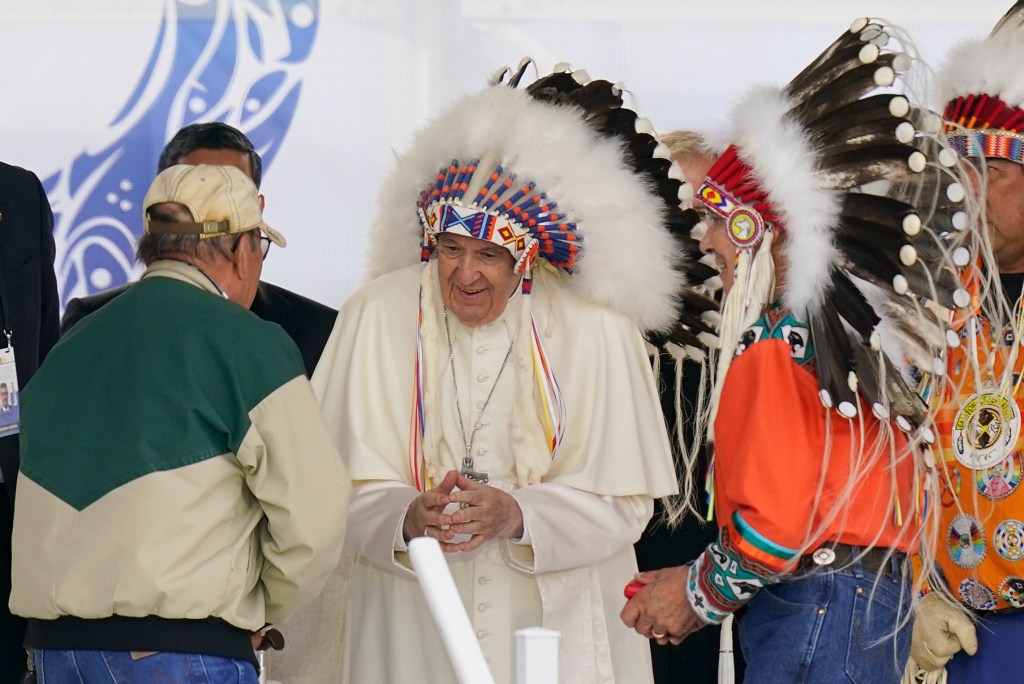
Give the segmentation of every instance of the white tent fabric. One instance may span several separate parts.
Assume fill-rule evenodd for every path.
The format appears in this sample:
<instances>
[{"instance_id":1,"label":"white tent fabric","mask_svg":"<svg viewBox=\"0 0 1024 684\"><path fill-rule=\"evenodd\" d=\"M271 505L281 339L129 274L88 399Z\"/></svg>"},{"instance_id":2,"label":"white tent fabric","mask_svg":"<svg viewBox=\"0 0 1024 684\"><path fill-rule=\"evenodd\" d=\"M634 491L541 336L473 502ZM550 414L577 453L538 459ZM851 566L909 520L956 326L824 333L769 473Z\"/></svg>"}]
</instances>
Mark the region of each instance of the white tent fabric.
<instances>
[{"instance_id":1,"label":"white tent fabric","mask_svg":"<svg viewBox=\"0 0 1024 684\"><path fill-rule=\"evenodd\" d=\"M241 77L284 69L301 86L293 117L275 136L278 145L264 178L268 220L288 235L289 248L272 252L264 278L336 307L364 278L363 256L379 183L419 125L458 95L481 87L493 70L529 54L546 70L562 60L623 83L661 132L681 127L707 128L737 95L752 83L783 83L857 16L874 13L900 23L914 35L924 56L938 57L958 38L984 34L1006 7L1006 0L980 0L967 17L953 0L847 0L768 3L757 0L729 0L712 4L656 0L522 0L515 4L481 0L145 0L0 0L0 42L14 59L0 60L4 96L0 100L0 159L33 169L42 179L69 168L78 156L98 153L124 138L133 112L123 113L138 87L153 90L163 86L161 72L146 73L163 18L174 11L194 22L223 21L225 16L245 16L241 36L258 32L263 52L233 65ZM154 154L196 107L213 86L202 80L198 89L176 93L181 110L166 109L164 120L147 122L148 137L126 139L122 155ZM309 55L287 55L287 25L313 28ZM259 99L231 85L222 101L244 115ZM123 211L127 230L140 230L137 206ZM145 169L130 183L145 186L151 178ZM182 51L181 35L167 35L173 50ZM107 190L98 202L124 203ZM110 281L106 274L95 273L94 287Z\"/></svg>"}]
</instances>

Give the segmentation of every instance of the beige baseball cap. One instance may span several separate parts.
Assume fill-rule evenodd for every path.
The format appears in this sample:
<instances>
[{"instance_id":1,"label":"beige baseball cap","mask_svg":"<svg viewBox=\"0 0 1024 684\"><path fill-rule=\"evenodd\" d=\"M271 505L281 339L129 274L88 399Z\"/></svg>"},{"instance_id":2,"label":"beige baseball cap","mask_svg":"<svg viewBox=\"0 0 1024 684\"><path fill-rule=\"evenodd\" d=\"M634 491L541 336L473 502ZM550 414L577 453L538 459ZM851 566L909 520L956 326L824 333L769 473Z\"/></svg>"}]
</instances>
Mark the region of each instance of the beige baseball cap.
<instances>
[{"instance_id":1,"label":"beige baseball cap","mask_svg":"<svg viewBox=\"0 0 1024 684\"><path fill-rule=\"evenodd\" d=\"M146 193L143 204L144 231L148 234L197 234L203 239L258 229L276 245L286 247L285 237L263 221L258 190L251 179L237 167L210 165L174 165L159 173ZM175 203L185 206L190 212L195 222L171 222L150 220L149 208L160 203Z\"/></svg>"}]
</instances>

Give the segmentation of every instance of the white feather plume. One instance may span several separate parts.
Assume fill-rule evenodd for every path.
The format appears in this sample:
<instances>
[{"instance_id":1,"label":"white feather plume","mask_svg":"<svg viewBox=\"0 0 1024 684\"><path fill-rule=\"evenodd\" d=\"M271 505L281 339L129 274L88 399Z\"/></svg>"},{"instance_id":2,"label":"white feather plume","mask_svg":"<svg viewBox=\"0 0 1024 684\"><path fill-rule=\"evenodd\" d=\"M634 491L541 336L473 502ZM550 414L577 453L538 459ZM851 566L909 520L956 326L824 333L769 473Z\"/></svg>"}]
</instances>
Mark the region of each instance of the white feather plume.
<instances>
[{"instance_id":1,"label":"white feather plume","mask_svg":"<svg viewBox=\"0 0 1024 684\"><path fill-rule=\"evenodd\" d=\"M660 202L652 188L626 166L621 145L594 132L575 108L539 102L523 91L499 85L456 102L418 133L409 152L397 160L397 167L385 183L379 197L379 212L372 229L369 256L369 276L373 278L419 261L421 228L415 211L419 193L433 182L439 169L454 159L464 161L492 154L523 181L532 180L576 226L583 239L582 254L569 284L579 297L629 316L642 330L667 330L677 317L677 295L685 279L677 267L682 257L675 242L664 226Z\"/></svg>"},{"instance_id":2,"label":"white feather plume","mask_svg":"<svg viewBox=\"0 0 1024 684\"><path fill-rule=\"evenodd\" d=\"M733 142L778 211L783 223L783 257L787 265L782 296L788 308L804 319L824 305L830 282L831 272L838 257L833 235L841 208L838 193L821 187L816 171L816 156L803 128L786 113L793 107L780 88L763 86L752 89L733 110L734 134Z\"/></svg>"},{"instance_id":3,"label":"white feather plume","mask_svg":"<svg viewBox=\"0 0 1024 684\"><path fill-rule=\"evenodd\" d=\"M722 154L733 142L734 129L729 123L719 120L718 122L707 127L697 131L700 135L704 146L708 148L716 157Z\"/></svg>"},{"instance_id":4,"label":"white feather plume","mask_svg":"<svg viewBox=\"0 0 1024 684\"><path fill-rule=\"evenodd\" d=\"M1018 27L1015 31L1006 30L987 38L970 40L959 43L950 51L943 66L937 73L939 102L940 106L959 96L971 94L986 94L1000 97L1009 105L1016 107L1024 106L1024 31Z\"/></svg>"}]
</instances>

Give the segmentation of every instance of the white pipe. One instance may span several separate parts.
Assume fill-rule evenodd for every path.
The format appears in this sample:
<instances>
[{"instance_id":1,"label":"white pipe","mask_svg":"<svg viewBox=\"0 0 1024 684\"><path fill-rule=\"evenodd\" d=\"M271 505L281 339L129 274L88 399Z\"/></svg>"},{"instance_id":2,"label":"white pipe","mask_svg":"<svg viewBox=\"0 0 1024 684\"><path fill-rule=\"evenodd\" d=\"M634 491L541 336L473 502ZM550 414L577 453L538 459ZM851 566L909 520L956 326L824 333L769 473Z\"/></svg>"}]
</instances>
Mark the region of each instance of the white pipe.
<instances>
[{"instance_id":1,"label":"white pipe","mask_svg":"<svg viewBox=\"0 0 1024 684\"><path fill-rule=\"evenodd\" d=\"M729 614L721 624L718 680L718 684L734 684L735 680L735 670L733 648L733 615Z\"/></svg>"},{"instance_id":2,"label":"white pipe","mask_svg":"<svg viewBox=\"0 0 1024 684\"><path fill-rule=\"evenodd\" d=\"M409 541L410 557L419 582L448 655L460 684L494 684L494 680L489 670L438 542L434 538L420 537Z\"/></svg>"}]
</instances>

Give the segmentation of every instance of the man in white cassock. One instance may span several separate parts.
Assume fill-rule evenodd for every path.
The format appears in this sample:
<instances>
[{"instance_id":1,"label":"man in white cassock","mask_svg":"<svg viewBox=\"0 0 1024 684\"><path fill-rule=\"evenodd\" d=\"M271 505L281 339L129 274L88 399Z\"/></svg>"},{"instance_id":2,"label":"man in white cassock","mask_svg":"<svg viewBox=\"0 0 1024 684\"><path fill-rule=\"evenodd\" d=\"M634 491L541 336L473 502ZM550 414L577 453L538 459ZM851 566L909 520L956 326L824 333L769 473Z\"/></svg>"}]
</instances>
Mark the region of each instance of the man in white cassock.
<instances>
[{"instance_id":1,"label":"man in white cassock","mask_svg":"<svg viewBox=\"0 0 1024 684\"><path fill-rule=\"evenodd\" d=\"M632 546L652 515L653 500L677 491L670 447L643 330L668 328L676 319L683 269L666 221L683 217L677 197L665 198L617 135L598 132L583 106L557 107L538 93L577 89L587 82L583 72L561 72L542 79L526 90L500 84L463 100L421 132L382 192L380 214L372 235L371 280L345 303L312 382L353 482L348 544L355 554L345 601L341 670L336 682L455 682L456 678L410 564L407 543L418 535L438 538L495 681L514 682L514 630L540 625L560 632L561 683L652 682L649 644L617 620L625 587L637 570ZM606 82L592 82L614 102L603 109L623 113L617 88Z\"/></svg>"}]
</instances>

